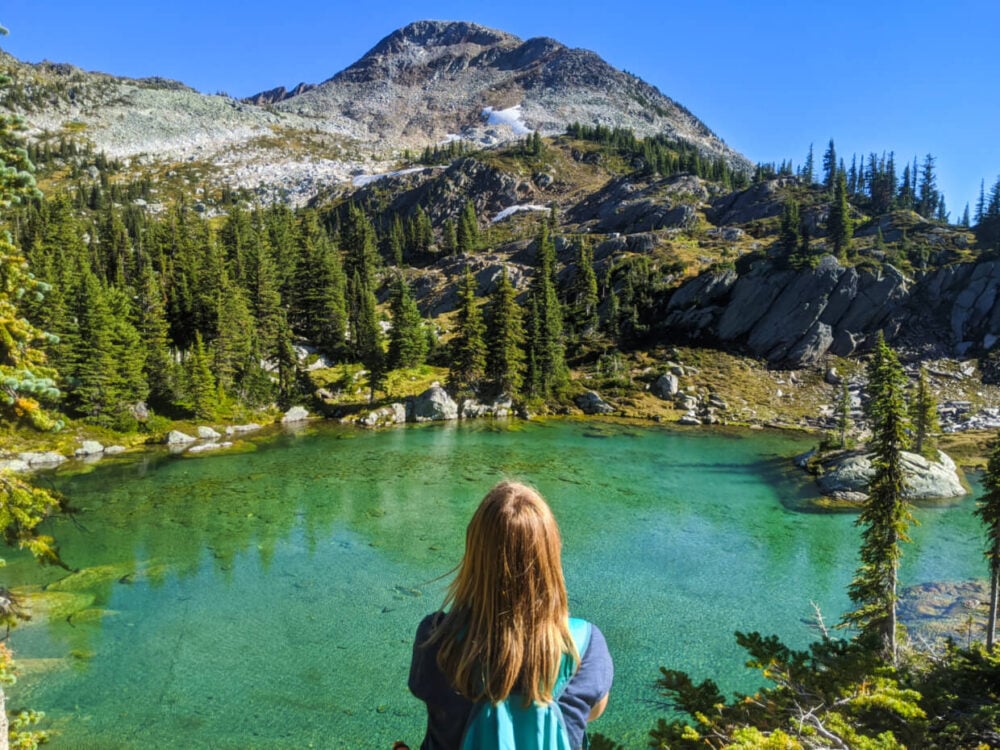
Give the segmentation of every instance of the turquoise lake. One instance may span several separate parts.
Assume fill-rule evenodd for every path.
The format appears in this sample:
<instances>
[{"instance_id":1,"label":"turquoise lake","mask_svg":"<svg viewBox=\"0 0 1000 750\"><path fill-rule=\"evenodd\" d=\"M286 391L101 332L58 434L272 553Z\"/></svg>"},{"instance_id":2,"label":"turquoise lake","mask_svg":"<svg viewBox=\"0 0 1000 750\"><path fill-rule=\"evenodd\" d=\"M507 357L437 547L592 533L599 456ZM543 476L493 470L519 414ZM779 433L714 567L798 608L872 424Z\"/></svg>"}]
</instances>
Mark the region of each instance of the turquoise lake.
<instances>
[{"instance_id":1,"label":"turquoise lake","mask_svg":"<svg viewBox=\"0 0 1000 750\"><path fill-rule=\"evenodd\" d=\"M716 678L724 691L751 690L757 683L733 637L734 630L773 632L798 647L812 640L813 602L832 625L848 607L846 589L856 567L859 536L854 514L801 512L813 489L791 466L789 458L811 446L815 438L758 431L694 431L585 420L420 425L372 433L330 424L250 439L244 453L187 457L156 453L106 460L87 473L56 472L42 478L65 493L78 513L50 524L75 575L9 555L4 584L41 594L31 623L16 628L10 640L25 674L9 692L8 704L45 710L47 727L60 731L51 748L386 748L397 738L418 746L425 712L406 687L413 632L422 616L440 606L449 572L460 559L467 520L489 486L506 477L533 483L549 501L561 526L572 613L595 622L607 636L617 669L608 711L592 728L633 748L644 748L647 730L664 711L653 685L661 665ZM917 510L919 522L904 553L903 584L985 577L981 536L970 498L953 507Z\"/></svg>"}]
</instances>

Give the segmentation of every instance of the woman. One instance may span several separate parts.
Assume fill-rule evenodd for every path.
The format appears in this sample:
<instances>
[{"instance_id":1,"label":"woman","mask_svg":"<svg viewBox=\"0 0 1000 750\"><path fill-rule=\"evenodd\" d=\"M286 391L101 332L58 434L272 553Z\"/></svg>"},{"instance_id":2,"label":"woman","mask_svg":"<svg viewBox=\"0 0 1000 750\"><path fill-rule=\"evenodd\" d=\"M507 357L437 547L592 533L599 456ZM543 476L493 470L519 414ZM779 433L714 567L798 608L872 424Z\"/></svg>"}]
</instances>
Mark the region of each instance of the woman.
<instances>
[{"instance_id":1,"label":"woman","mask_svg":"<svg viewBox=\"0 0 1000 750\"><path fill-rule=\"evenodd\" d=\"M418 625L409 680L410 691L427 704L428 722L421 750L458 750L474 712L503 703L520 705L527 712L549 710L555 699L571 748L585 747L587 723L604 712L613 676L613 667L604 637L597 628L585 623L591 637L579 654L570 630L567 594L561 564L561 542L558 526L547 504L535 490L518 483L506 481L495 486L482 501L467 528L465 553L444 601L444 611L429 615Z\"/></svg>"}]
</instances>

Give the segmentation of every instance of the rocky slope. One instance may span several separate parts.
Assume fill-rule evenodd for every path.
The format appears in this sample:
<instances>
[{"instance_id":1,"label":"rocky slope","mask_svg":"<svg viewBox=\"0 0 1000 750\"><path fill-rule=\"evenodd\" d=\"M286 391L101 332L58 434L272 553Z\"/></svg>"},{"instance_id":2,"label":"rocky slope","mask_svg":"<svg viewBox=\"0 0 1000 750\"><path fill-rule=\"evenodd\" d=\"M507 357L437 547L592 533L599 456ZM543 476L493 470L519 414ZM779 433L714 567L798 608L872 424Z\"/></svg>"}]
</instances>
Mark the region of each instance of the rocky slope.
<instances>
[{"instance_id":1,"label":"rocky slope","mask_svg":"<svg viewBox=\"0 0 1000 750\"><path fill-rule=\"evenodd\" d=\"M694 144L706 155L725 158L732 164L748 170L750 163L723 143L688 111L640 79L613 68L593 52L569 48L550 38L536 38L524 41L512 35L470 23L422 21L411 24L386 37L356 63L315 88L282 99L275 104L280 111L352 123L352 136L390 148L417 147L459 136L487 145L519 137L532 130L551 135L563 132L573 122L630 128L642 137L661 133Z\"/></svg>"},{"instance_id":2,"label":"rocky slope","mask_svg":"<svg viewBox=\"0 0 1000 750\"><path fill-rule=\"evenodd\" d=\"M560 133L572 122L633 128L640 135L665 134L693 145L707 156L724 158L738 169L750 170L750 162L726 146L689 112L640 79L611 67L593 52L570 49L552 39L522 39L470 23L416 22L386 37L356 63L320 85L301 83L290 91L281 87L238 101L224 94L204 95L179 83L160 79L133 80L83 71L67 64L26 64L0 52L0 66L12 74L14 86L0 93L0 105L23 115L31 137L41 140L72 136L136 168L192 163L199 167L205 180L256 190L265 197L301 204L326 186L346 183L355 175L389 170L404 149L421 149L458 136L479 146L518 139L531 132Z\"/></svg>"}]
</instances>

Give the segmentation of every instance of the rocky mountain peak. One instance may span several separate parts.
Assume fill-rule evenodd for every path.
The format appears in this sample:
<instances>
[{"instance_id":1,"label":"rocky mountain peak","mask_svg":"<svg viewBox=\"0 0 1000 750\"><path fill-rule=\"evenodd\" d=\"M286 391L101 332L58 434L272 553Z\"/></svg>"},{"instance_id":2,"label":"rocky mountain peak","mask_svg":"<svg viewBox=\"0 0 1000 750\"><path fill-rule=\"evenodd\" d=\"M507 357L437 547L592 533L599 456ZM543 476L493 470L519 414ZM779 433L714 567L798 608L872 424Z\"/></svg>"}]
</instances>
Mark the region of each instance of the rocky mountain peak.
<instances>
[{"instance_id":1,"label":"rocky mountain peak","mask_svg":"<svg viewBox=\"0 0 1000 750\"><path fill-rule=\"evenodd\" d=\"M400 52L405 45L415 45L425 49L466 44L485 46L518 44L521 40L510 34L468 22L456 22L425 20L414 22L392 33L380 41L362 60L369 56Z\"/></svg>"}]
</instances>

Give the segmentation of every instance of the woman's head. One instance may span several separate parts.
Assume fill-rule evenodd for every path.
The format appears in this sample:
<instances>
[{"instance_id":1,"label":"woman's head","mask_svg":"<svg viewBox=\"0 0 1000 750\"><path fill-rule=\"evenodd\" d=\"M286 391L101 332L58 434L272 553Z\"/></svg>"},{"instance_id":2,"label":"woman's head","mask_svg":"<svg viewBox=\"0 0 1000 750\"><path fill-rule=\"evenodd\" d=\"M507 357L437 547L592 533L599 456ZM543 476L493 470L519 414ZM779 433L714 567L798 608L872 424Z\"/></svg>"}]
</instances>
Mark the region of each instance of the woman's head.
<instances>
[{"instance_id":1,"label":"woman's head","mask_svg":"<svg viewBox=\"0 0 1000 750\"><path fill-rule=\"evenodd\" d=\"M440 664L461 692L472 698L486 697L494 701L502 700L513 690L533 700L549 701L562 653L574 651L568 629L568 602L561 564L561 541L558 527L548 505L535 490L522 484L505 480L491 489L483 499L467 527L465 552L445 602L451 607L442 626Z\"/></svg>"}]
</instances>

